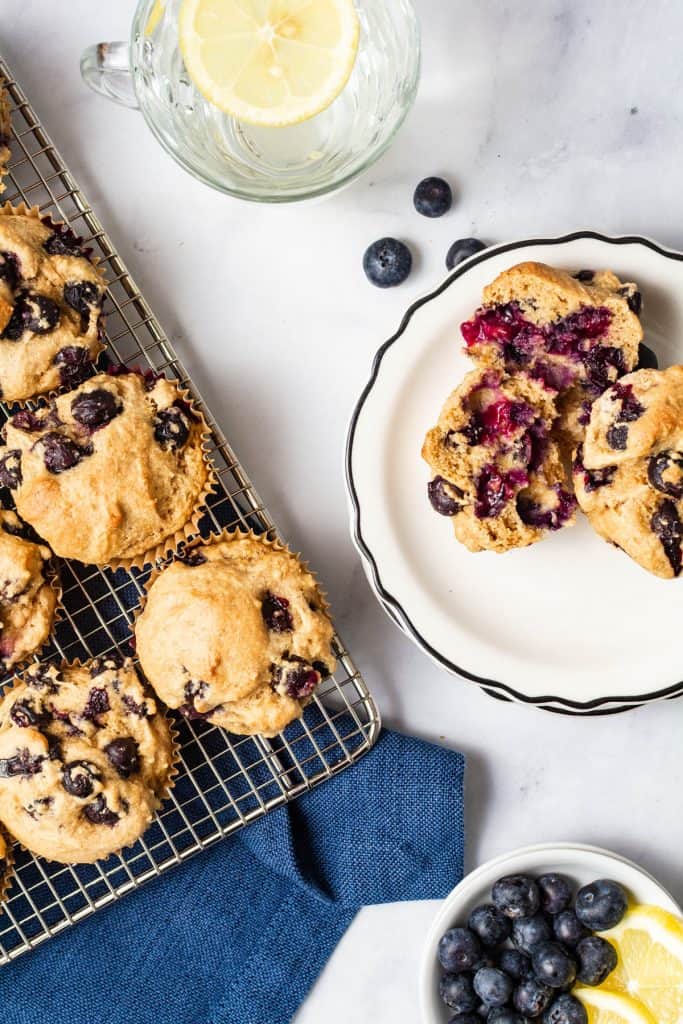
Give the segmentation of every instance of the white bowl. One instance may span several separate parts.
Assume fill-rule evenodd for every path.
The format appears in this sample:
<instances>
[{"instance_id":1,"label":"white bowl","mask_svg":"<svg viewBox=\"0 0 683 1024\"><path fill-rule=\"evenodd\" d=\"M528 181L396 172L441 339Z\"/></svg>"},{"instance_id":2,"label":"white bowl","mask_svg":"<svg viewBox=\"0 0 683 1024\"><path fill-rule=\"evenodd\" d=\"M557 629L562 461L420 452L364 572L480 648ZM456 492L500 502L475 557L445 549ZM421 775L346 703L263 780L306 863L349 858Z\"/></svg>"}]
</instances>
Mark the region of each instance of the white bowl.
<instances>
[{"instance_id":1,"label":"white bowl","mask_svg":"<svg viewBox=\"0 0 683 1024\"><path fill-rule=\"evenodd\" d=\"M437 957L439 938L451 927L465 923L471 910L480 903L489 902L492 885L501 877L521 873L536 876L552 871L565 875L580 886L599 878L611 878L624 886L633 902L659 905L670 912L681 914L681 909L671 895L645 870L617 854L591 846L569 843L535 845L519 849L491 860L466 876L445 899L434 920L428 935L420 970L420 1004L423 1024L446 1024L452 1012L440 1000L438 988L441 969Z\"/></svg>"}]
</instances>

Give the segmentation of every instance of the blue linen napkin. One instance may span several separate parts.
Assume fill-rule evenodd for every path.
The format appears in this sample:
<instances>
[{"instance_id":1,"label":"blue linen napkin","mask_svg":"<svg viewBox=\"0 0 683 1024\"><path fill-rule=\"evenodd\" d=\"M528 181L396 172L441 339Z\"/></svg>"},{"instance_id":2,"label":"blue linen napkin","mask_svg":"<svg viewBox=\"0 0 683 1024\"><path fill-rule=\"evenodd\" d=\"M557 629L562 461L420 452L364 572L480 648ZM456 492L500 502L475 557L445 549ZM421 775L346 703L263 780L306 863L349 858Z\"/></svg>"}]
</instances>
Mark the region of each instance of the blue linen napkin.
<instances>
[{"instance_id":1,"label":"blue linen napkin","mask_svg":"<svg viewBox=\"0 0 683 1024\"><path fill-rule=\"evenodd\" d=\"M464 836L463 793L464 758L461 754L398 733L383 731L376 746L354 767L338 775L286 807L281 808L45 944L0 970L0 1017L5 1024L283 1024L290 1021L361 905L444 896L462 877Z\"/></svg>"}]
</instances>

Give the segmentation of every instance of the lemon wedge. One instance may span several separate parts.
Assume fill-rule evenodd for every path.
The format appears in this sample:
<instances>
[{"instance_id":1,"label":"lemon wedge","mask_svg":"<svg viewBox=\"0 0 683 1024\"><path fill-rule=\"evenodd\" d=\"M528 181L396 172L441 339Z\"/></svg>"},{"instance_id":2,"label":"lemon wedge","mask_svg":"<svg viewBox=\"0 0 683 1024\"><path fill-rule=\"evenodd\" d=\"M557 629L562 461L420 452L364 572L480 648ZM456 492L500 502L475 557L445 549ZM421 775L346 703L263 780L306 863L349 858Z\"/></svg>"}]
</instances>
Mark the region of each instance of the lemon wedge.
<instances>
[{"instance_id":1,"label":"lemon wedge","mask_svg":"<svg viewBox=\"0 0 683 1024\"><path fill-rule=\"evenodd\" d=\"M676 1024L683 1019L683 920L657 906L637 905L632 907L619 925L603 936L616 947L618 958L617 967L602 985L604 989L624 993L636 998L650 1010L659 1024Z\"/></svg>"},{"instance_id":2,"label":"lemon wedge","mask_svg":"<svg viewBox=\"0 0 683 1024\"><path fill-rule=\"evenodd\" d=\"M653 1017L649 1010L637 1000L623 994L607 991L602 988L579 987L574 989L572 994L580 1000L586 1009L589 1024L658 1024L657 1018Z\"/></svg>"},{"instance_id":3,"label":"lemon wedge","mask_svg":"<svg viewBox=\"0 0 683 1024\"><path fill-rule=\"evenodd\" d=\"M359 37L359 20L352 0L183 0L179 16L179 41L187 72L199 91L215 106L243 122L271 127L280 127L299 123L321 112L337 97L347 83L356 59Z\"/></svg>"}]
</instances>

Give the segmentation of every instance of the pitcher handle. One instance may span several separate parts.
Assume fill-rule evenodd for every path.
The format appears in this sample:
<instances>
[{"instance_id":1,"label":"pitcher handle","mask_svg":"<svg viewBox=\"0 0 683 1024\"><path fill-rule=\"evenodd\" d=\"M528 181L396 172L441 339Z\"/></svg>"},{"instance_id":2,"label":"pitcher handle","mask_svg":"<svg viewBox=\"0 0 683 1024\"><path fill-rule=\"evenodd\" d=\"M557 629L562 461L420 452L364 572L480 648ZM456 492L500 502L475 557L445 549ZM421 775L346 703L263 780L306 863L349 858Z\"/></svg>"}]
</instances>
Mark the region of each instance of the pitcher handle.
<instances>
[{"instance_id":1,"label":"pitcher handle","mask_svg":"<svg viewBox=\"0 0 683 1024\"><path fill-rule=\"evenodd\" d=\"M128 57L128 43L121 41L119 42L103 42L90 46L83 52L80 63L81 74L84 81L96 92L129 108L138 109L138 104Z\"/></svg>"}]
</instances>

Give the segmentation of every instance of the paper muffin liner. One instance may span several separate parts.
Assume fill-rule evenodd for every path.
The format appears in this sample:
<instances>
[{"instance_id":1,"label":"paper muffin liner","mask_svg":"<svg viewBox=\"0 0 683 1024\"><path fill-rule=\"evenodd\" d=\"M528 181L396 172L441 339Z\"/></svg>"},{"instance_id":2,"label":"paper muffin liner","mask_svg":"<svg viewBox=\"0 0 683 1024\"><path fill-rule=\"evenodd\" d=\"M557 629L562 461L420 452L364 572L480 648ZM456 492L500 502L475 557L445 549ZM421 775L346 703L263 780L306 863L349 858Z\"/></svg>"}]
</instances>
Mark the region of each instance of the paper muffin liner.
<instances>
[{"instance_id":1,"label":"paper muffin liner","mask_svg":"<svg viewBox=\"0 0 683 1024\"><path fill-rule=\"evenodd\" d=\"M50 214L42 213L37 205L29 207L23 202L13 206L10 202L0 203L0 217L6 216L25 217L37 220L44 224L47 219L50 226L56 229L63 227L71 231L70 227L66 222L56 219ZM64 392L64 386L60 385L25 398L8 400L6 404L18 406L24 408L43 399L47 401ZM106 294L108 282L100 263L99 257L89 254L87 245L84 249L88 261L99 277ZM96 368L97 360L106 347L100 338L99 331L97 344L98 348L92 359L92 365ZM101 323L104 324L107 315L100 311Z\"/></svg>"},{"instance_id":2,"label":"paper muffin liner","mask_svg":"<svg viewBox=\"0 0 683 1024\"><path fill-rule=\"evenodd\" d=\"M299 553L295 552L277 537L273 538L268 537L267 532L261 533L239 527L224 529L217 533L212 533L206 538L196 537L184 545L183 554L198 548L211 546L215 544L250 539L272 550L285 552L293 557L313 578L320 604L319 610L328 620L334 629L329 601L326 593L321 587L317 576ZM136 631L139 618L145 610L149 594L154 583L165 570L173 564L176 558L161 565L155 566L144 586L139 605L135 613L131 628L134 636ZM314 699L317 688L307 697L297 699L302 711ZM334 665L330 666L332 675L336 669L337 657L331 646L330 651L334 660ZM210 720L210 724L223 728L219 723ZM156 691L153 684L149 683L156 696ZM267 732L252 735L272 735ZM236 735L250 735L236 733ZM318 686L323 682L322 678Z\"/></svg>"},{"instance_id":3,"label":"paper muffin liner","mask_svg":"<svg viewBox=\"0 0 683 1024\"><path fill-rule=\"evenodd\" d=\"M14 876L14 848L13 850L14 839L4 827L0 825L0 834L4 840L6 845L5 866L4 870L0 879L0 905L8 898L8 892L11 886Z\"/></svg>"},{"instance_id":4,"label":"paper muffin liner","mask_svg":"<svg viewBox=\"0 0 683 1024\"><path fill-rule=\"evenodd\" d=\"M153 799L149 815L142 831L130 842L109 852L104 856L89 860L65 861L49 858L33 850L14 835L4 822L0 822L0 829L8 840L32 856L60 864L87 864L105 860L114 855L124 858L125 851L133 848L144 835L154 820L155 815L169 798L181 769L182 760L178 729L175 721L169 710L146 679L136 659L131 658L135 672L143 685L147 688L158 706L158 714L161 714L168 727L171 741L171 751L167 774L157 793L153 793ZM61 671L66 668L85 668L94 658L82 660L77 658L69 661L65 659L58 661L46 660L45 664L52 665ZM17 672L12 680L4 689L0 697L0 701L4 701L16 687L26 682L25 675L27 665L21 672ZM4 897L0 888L0 900Z\"/></svg>"},{"instance_id":5,"label":"paper muffin liner","mask_svg":"<svg viewBox=\"0 0 683 1024\"><path fill-rule=\"evenodd\" d=\"M114 570L121 568L128 570L135 569L141 570L149 566L154 566L177 552L181 546L196 537L199 532L199 524L205 512L209 496L213 493L217 485L217 476L210 452L211 433L205 418L191 394L185 389L176 386L179 398L189 407L191 415L200 424L199 436L203 462L206 469L206 477L202 488L196 499L191 516L182 527L169 535L153 547L131 558L111 559L104 563L102 567ZM171 378L163 378L174 382Z\"/></svg>"}]
</instances>

